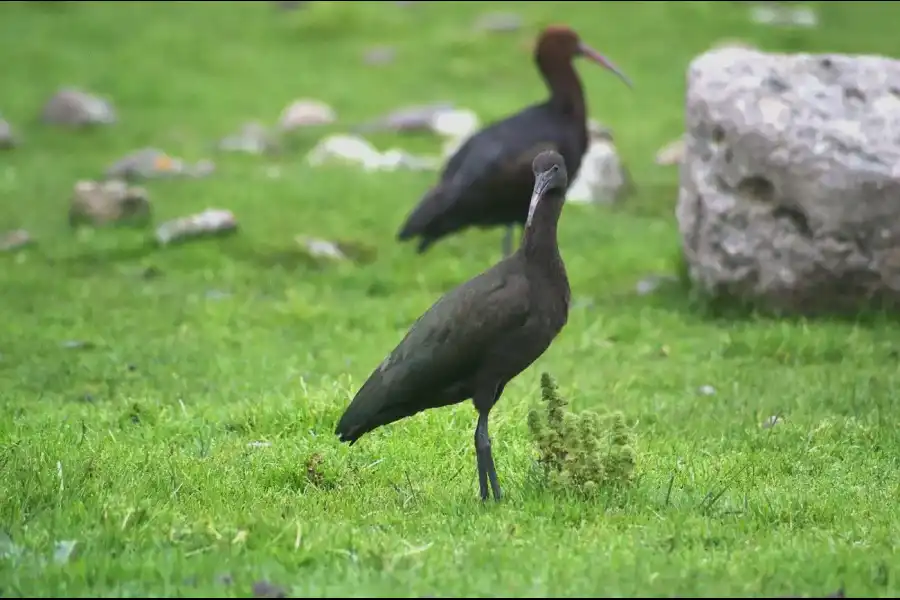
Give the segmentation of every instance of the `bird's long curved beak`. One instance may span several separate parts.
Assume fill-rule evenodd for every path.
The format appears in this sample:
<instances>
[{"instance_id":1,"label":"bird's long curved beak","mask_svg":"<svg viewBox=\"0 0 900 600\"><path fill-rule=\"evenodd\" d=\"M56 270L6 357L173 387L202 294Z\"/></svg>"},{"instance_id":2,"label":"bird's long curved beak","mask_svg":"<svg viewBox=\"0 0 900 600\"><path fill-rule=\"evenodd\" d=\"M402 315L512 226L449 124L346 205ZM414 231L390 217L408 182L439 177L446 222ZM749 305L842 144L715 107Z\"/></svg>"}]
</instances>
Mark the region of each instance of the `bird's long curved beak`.
<instances>
[{"instance_id":1,"label":"bird's long curved beak","mask_svg":"<svg viewBox=\"0 0 900 600\"><path fill-rule=\"evenodd\" d=\"M526 227L531 223L538 204L549 186L551 179L551 175L544 173L536 175L535 182L531 199L526 223Z\"/></svg>"},{"instance_id":2,"label":"bird's long curved beak","mask_svg":"<svg viewBox=\"0 0 900 600\"><path fill-rule=\"evenodd\" d=\"M633 88L633 85L631 81L618 67L602 54L582 42L579 44L579 48L582 55L591 60L599 64L612 72L620 78L629 88Z\"/></svg>"}]
</instances>

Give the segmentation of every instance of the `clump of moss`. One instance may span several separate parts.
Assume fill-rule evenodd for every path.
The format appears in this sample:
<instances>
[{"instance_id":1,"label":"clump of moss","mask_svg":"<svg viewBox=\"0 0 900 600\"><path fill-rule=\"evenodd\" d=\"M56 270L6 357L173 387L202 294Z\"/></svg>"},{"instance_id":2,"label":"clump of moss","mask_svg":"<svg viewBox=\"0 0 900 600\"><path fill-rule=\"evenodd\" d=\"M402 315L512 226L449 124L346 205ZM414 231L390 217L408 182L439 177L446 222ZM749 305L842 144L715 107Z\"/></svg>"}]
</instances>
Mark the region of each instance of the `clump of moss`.
<instances>
[{"instance_id":1,"label":"clump of moss","mask_svg":"<svg viewBox=\"0 0 900 600\"><path fill-rule=\"evenodd\" d=\"M617 411L603 417L592 411L586 411L576 414L567 410L568 402L559 395L556 382L549 373L543 373L541 378L542 398L541 406L530 410L528 417L528 426L539 455L538 464L546 481L554 487L572 489L589 496L602 489L618 487L630 483L635 466L634 435L625 423L624 415Z\"/></svg>"}]
</instances>

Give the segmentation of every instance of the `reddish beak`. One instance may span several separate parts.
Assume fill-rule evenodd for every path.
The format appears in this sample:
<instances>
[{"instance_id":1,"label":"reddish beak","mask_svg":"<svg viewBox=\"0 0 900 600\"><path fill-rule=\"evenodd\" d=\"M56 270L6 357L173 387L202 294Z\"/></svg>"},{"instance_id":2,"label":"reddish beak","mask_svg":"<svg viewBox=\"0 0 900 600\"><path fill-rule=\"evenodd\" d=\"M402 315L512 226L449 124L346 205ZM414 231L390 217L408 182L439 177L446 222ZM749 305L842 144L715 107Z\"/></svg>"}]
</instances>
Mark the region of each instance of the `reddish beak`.
<instances>
[{"instance_id":1,"label":"reddish beak","mask_svg":"<svg viewBox=\"0 0 900 600\"><path fill-rule=\"evenodd\" d=\"M582 55L591 60L599 64L612 72L620 78L629 88L633 88L632 82L630 80L618 67L603 55L589 46L583 43L579 43L579 49Z\"/></svg>"}]
</instances>

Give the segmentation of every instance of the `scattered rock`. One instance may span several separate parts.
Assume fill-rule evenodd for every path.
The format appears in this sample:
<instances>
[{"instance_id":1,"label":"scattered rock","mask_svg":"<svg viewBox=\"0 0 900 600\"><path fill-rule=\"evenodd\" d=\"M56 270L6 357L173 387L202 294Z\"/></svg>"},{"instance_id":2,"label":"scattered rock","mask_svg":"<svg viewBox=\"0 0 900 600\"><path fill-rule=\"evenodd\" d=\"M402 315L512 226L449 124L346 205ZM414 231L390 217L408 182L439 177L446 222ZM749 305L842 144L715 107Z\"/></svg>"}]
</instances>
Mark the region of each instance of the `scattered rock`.
<instances>
[{"instance_id":1,"label":"scattered rock","mask_svg":"<svg viewBox=\"0 0 900 600\"><path fill-rule=\"evenodd\" d=\"M630 190L630 178L616 150L611 131L595 123L591 128L591 141L578 174L567 193L567 201L578 203L612 203L624 198Z\"/></svg>"},{"instance_id":2,"label":"scattered rock","mask_svg":"<svg viewBox=\"0 0 900 600\"><path fill-rule=\"evenodd\" d=\"M258 122L255 121L244 124L238 132L224 138L220 141L218 146L220 150L243 152L254 154L261 154L274 149L276 145L272 137L264 125Z\"/></svg>"},{"instance_id":3,"label":"scattered rock","mask_svg":"<svg viewBox=\"0 0 900 600\"><path fill-rule=\"evenodd\" d=\"M214 170L214 164L209 160L202 160L193 165L189 165L180 159L169 155L165 152L157 148L147 147L133 152L118 160L107 169L105 174L108 179L125 179L129 180L163 178L181 176L195 177L199 178L211 174Z\"/></svg>"},{"instance_id":4,"label":"scattered rock","mask_svg":"<svg viewBox=\"0 0 900 600\"><path fill-rule=\"evenodd\" d=\"M396 50L392 47L380 46L368 49L364 54L363 59L364 63L369 65L376 66L385 65L394 61L396 57Z\"/></svg>"},{"instance_id":5,"label":"scattered rock","mask_svg":"<svg viewBox=\"0 0 900 600\"><path fill-rule=\"evenodd\" d=\"M83 349L87 350L95 348L96 346L93 342L80 340L66 340L61 343L61 347L68 349Z\"/></svg>"},{"instance_id":6,"label":"scattered rock","mask_svg":"<svg viewBox=\"0 0 900 600\"><path fill-rule=\"evenodd\" d=\"M452 155L466 140L479 130L480 122L478 116L474 111L467 109L450 109L436 112L431 121L431 130L445 139L442 149L442 155L445 159Z\"/></svg>"},{"instance_id":7,"label":"scattered rock","mask_svg":"<svg viewBox=\"0 0 900 600\"><path fill-rule=\"evenodd\" d=\"M281 130L286 132L305 127L331 124L336 121L336 114L332 108L324 103L309 99L303 99L293 102L282 111L279 121L279 126Z\"/></svg>"},{"instance_id":8,"label":"scattered rock","mask_svg":"<svg viewBox=\"0 0 900 600\"><path fill-rule=\"evenodd\" d=\"M336 243L327 240L305 236L297 236L296 240L299 245L304 248L311 257L316 258L325 258L340 261L347 258Z\"/></svg>"},{"instance_id":9,"label":"scattered rock","mask_svg":"<svg viewBox=\"0 0 900 600\"><path fill-rule=\"evenodd\" d=\"M168 221L159 226L156 231L156 239L160 245L166 245L173 242L186 240L191 238L212 236L233 233L237 228L237 220L230 211L221 209L208 209L201 213Z\"/></svg>"},{"instance_id":10,"label":"scattered rock","mask_svg":"<svg viewBox=\"0 0 900 600\"><path fill-rule=\"evenodd\" d=\"M231 542L232 545L241 544L245 544L249 534L247 530L238 530L235 535Z\"/></svg>"},{"instance_id":11,"label":"scattered rock","mask_svg":"<svg viewBox=\"0 0 900 600\"><path fill-rule=\"evenodd\" d=\"M253 583L253 598L287 598L287 593L284 589L265 580L261 580Z\"/></svg>"},{"instance_id":12,"label":"scattered rock","mask_svg":"<svg viewBox=\"0 0 900 600\"><path fill-rule=\"evenodd\" d=\"M597 304L594 298L587 296L575 296L571 301L571 310L589 309L594 307Z\"/></svg>"},{"instance_id":13,"label":"scattered rock","mask_svg":"<svg viewBox=\"0 0 900 600\"><path fill-rule=\"evenodd\" d=\"M476 31L499 32L512 32L517 31L522 28L523 22L521 16L514 13L504 12L490 12L482 15L478 18L475 24Z\"/></svg>"},{"instance_id":14,"label":"scattered rock","mask_svg":"<svg viewBox=\"0 0 900 600\"><path fill-rule=\"evenodd\" d=\"M46 123L74 127L78 127L94 125L106 125L115 123L117 119L115 109L107 100L75 88L63 88L51 97L45 105L42 112L42 120Z\"/></svg>"},{"instance_id":15,"label":"scattered rock","mask_svg":"<svg viewBox=\"0 0 900 600\"><path fill-rule=\"evenodd\" d=\"M56 543L54 548L53 559L56 564L61 565L68 563L75 556L75 552L77 545L77 541L71 540L64 540Z\"/></svg>"},{"instance_id":16,"label":"scattered rock","mask_svg":"<svg viewBox=\"0 0 900 600\"><path fill-rule=\"evenodd\" d=\"M756 23L777 26L811 28L818 26L818 17L816 13L812 8L805 6L789 7L770 4L768 5L759 5L753 6L750 10L750 17L752 21Z\"/></svg>"},{"instance_id":17,"label":"scattered rock","mask_svg":"<svg viewBox=\"0 0 900 600\"><path fill-rule=\"evenodd\" d=\"M192 168L189 168L186 174L195 178L200 178L208 176L215 172L215 165L213 161L209 159L201 159L194 164Z\"/></svg>"},{"instance_id":18,"label":"scattered rock","mask_svg":"<svg viewBox=\"0 0 900 600\"><path fill-rule=\"evenodd\" d=\"M23 229L18 229L0 233L0 252L7 252L17 250L33 243L33 239L27 231Z\"/></svg>"},{"instance_id":19,"label":"scattered rock","mask_svg":"<svg viewBox=\"0 0 900 600\"><path fill-rule=\"evenodd\" d=\"M0 530L0 559L5 559L16 558L22 554L22 548L15 544L7 532Z\"/></svg>"},{"instance_id":20,"label":"scattered rock","mask_svg":"<svg viewBox=\"0 0 900 600\"><path fill-rule=\"evenodd\" d=\"M637 294L643 296L648 295L655 292L662 284L676 282L677 278L672 275L648 275L637 282L636 287Z\"/></svg>"},{"instance_id":21,"label":"scattered rock","mask_svg":"<svg viewBox=\"0 0 900 600\"><path fill-rule=\"evenodd\" d=\"M457 109L449 102L439 102L434 104L410 106L398 109L384 116L353 128L357 132L388 130L403 132L431 132L445 138L441 154L445 159L454 153L480 126L480 121L476 113L468 109Z\"/></svg>"},{"instance_id":22,"label":"scattered rock","mask_svg":"<svg viewBox=\"0 0 900 600\"><path fill-rule=\"evenodd\" d=\"M361 243L348 241L334 241L303 235L295 236L295 241L302 253L317 263L328 262L337 262L348 260L359 263L370 262L375 259L376 249Z\"/></svg>"},{"instance_id":23,"label":"scattered rock","mask_svg":"<svg viewBox=\"0 0 900 600\"><path fill-rule=\"evenodd\" d=\"M777 415L772 415L765 420L762 424L762 428L768 429L774 426L778 423L782 422L782 419Z\"/></svg>"},{"instance_id":24,"label":"scattered rock","mask_svg":"<svg viewBox=\"0 0 900 600\"><path fill-rule=\"evenodd\" d=\"M70 200L69 219L70 226L74 227L85 223L95 226L101 226L109 224L127 224L135 226L145 226L151 219L151 208L147 191L141 187L133 187L120 180L110 180L103 182L83 180L76 183Z\"/></svg>"},{"instance_id":25,"label":"scattered rock","mask_svg":"<svg viewBox=\"0 0 900 600\"><path fill-rule=\"evenodd\" d=\"M312 166L321 166L329 162L337 162L345 164L361 166L366 172L381 171L394 171L400 168L415 170L437 169L439 163L436 158L414 156L402 150L396 149L390 149L382 153L367 141L359 136L345 135L332 135L321 140L307 155L307 162Z\"/></svg>"},{"instance_id":26,"label":"scattered rock","mask_svg":"<svg viewBox=\"0 0 900 600\"><path fill-rule=\"evenodd\" d=\"M448 109L444 110L440 110L434 113L429 124L432 131L441 136L457 138L466 138L477 131L480 125L480 121L477 115L474 111L467 109Z\"/></svg>"},{"instance_id":27,"label":"scattered rock","mask_svg":"<svg viewBox=\"0 0 900 600\"><path fill-rule=\"evenodd\" d=\"M588 119L587 126L588 135L592 139L612 139L613 134L611 129L598 121L594 119Z\"/></svg>"},{"instance_id":28,"label":"scattered rock","mask_svg":"<svg viewBox=\"0 0 900 600\"><path fill-rule=\"evenodd\" d=\"M656 164L663 166L672 166L681 164L684 158L685 150L685 141L682 136L659 149L656 155L655 160Z\"/></svg>"},{"instance_id":29,"label":"scattered rock","mask_svg":"<svg viewBox=\"0 0 900 600\"><path fill-rule=\"evenodd\" d=\"M439 102L425 105L416 105L403 107L354 128L355 132L389 131L406 132L434 131L434 120L438 113L454 109L451 102Z\"/></svg>"},{"instance_id":30,"label":"scattered rock","mask_svg":"<svg viewBox=\"0 0 900 600\"><path fill-rule=\"evenodd\" d=\"M0 117L0 149L10 149L19 144L10 124L4 119Z\"/></svg>"},{"instance_id":31,"label":"scattered rock","mask_svg":"<svg viewBox=\"0 0 900 600\"><path fill-rule=\"evenodd\" d=\"M695 59L689 67L686 109L686 152L676 213L690 279L711 295L736 297L782 313L856 312L873 300L885 305L900 305L900 141L894 133L900 129L900 61L874 56L774 54L738 49L725 49L708 52Z\"/></svg>"}]
</instances>

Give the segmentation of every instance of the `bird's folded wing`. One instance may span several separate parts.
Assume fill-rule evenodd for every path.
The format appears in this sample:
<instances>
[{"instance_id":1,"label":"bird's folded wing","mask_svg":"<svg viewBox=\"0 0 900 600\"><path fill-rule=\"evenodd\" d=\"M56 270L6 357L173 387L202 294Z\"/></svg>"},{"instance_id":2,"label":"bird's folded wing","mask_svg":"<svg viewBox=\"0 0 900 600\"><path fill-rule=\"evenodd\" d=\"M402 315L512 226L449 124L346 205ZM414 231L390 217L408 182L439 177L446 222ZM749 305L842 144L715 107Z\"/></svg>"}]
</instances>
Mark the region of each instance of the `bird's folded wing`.
<instances>
[{"instance_id":1,"label":"bird's folded wing","mask_svg":"<svg viewBox=\"0 0 900 600\"><path fill-rule=\"evenodd\" d=\"M477 359L503 335L521 326L527 318L529 306L528 281L522 274L490 270L445 295L420 317L397 347L379 368L386 377L391 370L402 365L405 372L408 367L436 374L451 373L464 368Z\"/></svg>"},{"instance_id":2,"label":"bird's folded wing","mask_svg":"<svg viewBox=\"0 0 900 600\"><path fill-rule=\"evenodd\" d=\"M492 129L485 130L469 139L449 162L443 176L446 186L460 194L472 186L481 185L491 179L499 183L506 180L515 180L523 171L530 172L533 158L543 150L559 150L549 135L540 128L525 128L523 125L511 120L499 123Z\"/></svg>"},{"instance_id":3,"label":"bird's folded wing","mask_svg":"<svg viewBox=\"0 0 900 600\"><path fill-rule=\"evenodd\" d=\"M418 319L401 342L372 373L356 394L336 428L348 439L380 414L394 406L402 406L426 393L435 394L472 375L480 357L505 333L513 331L527 320L529 312L528 281L522 274L508 273L504 262L446 294Z\"/></svg>"}]
</instances>

